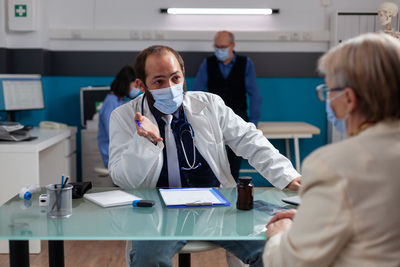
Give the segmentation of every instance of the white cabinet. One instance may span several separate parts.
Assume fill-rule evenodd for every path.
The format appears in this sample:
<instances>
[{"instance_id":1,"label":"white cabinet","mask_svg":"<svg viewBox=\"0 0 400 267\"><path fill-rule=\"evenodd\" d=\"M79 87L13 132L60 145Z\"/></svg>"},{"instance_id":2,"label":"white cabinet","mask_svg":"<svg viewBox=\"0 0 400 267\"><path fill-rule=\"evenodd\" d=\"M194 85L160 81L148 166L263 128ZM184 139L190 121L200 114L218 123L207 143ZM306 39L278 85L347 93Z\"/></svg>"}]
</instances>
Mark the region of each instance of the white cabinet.
<instances>
[{"instance_id":1,"label":"white cabinet","mask_svg":"<svg viewBox=\"0 0 400 267\"><path fill-rule=\"evenodd\" d=\"M337 11L332 15L331 20L332 37L331 40L331 47L350 38L354 37L363 33L374 32L378 32L384 30L384 26L381 25L379 19L377 12L365 12ZM398 18L397 16L392 19L392 28L397 31L398 27Z\"/></svg>"},{"instance_id":2,"label":"white cabinet","mask_svg":"<svg viewBox=\"0 0 400 267\"><path fill-rule=\"evenodd\" d=\"M1 142L0 147L0 167L1 171L0 186L0 205L18 193L21 188L33 184L37 184L44 186L50 183L60 183L61 179L61 175L69 175L72 182L76 180L76 163L74 162L76 158L76 128L72 127L68 129L59 130L39 129L35 128L30 135L39 137L31 141L15 142Z\"/></svg>"},{"instance_id":3,"label":"white cabinet","mask_svg":"<svg viewBox=\"0 0 400 267\"><path fill-rule=\"evenodd\" d=\"M76 127L71 127L68 129L58 130L40 129L34 128L30 134L39 138L30 141L14 142L0 142L0 206L17 194L22 187L26 187L32 184L38 184L42 186L52 183L60 183L62 174L70 176L72 182L76 180ZM40 253L40 242L36 241L34 246L30 248L30 252L35 253ZM0 245L0 253L4 253L8 251L8 242L2 242ZM33 200L38 202L38 199Z\"/></svg>"}]
</instances>

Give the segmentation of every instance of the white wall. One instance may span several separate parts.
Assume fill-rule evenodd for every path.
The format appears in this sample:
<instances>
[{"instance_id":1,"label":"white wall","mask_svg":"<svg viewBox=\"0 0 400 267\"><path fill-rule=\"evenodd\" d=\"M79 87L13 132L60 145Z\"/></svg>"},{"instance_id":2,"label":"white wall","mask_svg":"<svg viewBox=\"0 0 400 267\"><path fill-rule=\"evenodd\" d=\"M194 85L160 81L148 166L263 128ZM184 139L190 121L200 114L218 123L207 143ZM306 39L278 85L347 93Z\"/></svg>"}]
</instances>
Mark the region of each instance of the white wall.
<instances>
[{"instance_id":1,"label":"white wall","mask_svg":"<svg viewBox=\"0 0 400 267\"><path fill-rule=\"evenodd\" d=\"M5 16L6 0L0 0L0 46L12 48L34 48L41 47L54 50L140 50L152 44L161 43L169 45L181 51L212 51L212 36L216 30L226 29L237 33L237 51L324 51L328 48L329 30L329 17L335 10L348 11L376 11L382 0L309 0L304 1L294 0L254 0L250 1L236 0L202 0L165 0L161 1L125 0L37 0L38 18L37 31L28 33L8 32ZM268 7L281 9L279 14L268 16L181 16L160 14L159 9L168 7ZM310 34L313 40L309 41L303 39L303 34ZM328 2L327 6L323 6L322 2ZM283 37L287 41L280 41ZM398 5L399 0L394 0Z\"/></svg>"},{"instance_id":2,"label":"white wall","mask_svg":"<svg viewBox=\"0 0 400 267\"><path fill-rule=\"evenodd\" d=\"M5 43L6 38L5 31L5 6L5 0L0 0L0 47L6 47L6 41Z\"/></svg>"}]
</instances>

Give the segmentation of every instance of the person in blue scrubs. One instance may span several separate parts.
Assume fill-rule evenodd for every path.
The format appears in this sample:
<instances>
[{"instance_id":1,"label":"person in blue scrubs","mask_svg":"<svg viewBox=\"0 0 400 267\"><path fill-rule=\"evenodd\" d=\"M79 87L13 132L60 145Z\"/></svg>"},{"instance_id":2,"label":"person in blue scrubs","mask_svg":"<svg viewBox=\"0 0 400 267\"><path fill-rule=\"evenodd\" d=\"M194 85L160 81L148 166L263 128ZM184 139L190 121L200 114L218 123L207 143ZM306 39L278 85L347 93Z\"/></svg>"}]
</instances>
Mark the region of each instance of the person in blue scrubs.
<instances>
[{"instance_id":1,"label":"person in blue scrubs","mask_svg":"<svg viewBox=\"0 0 400 267\"><path fill-rule=\"evenodd\" d=\"M254 123L257 127L261 112L261 97L259 89L256 82L256 75L254 65L250 58L236 54L234 50L235 44L233 33L226 31L221 31L216 33L214 40L214 46L215 50L214 55L204 59L200 66L193 85L192 90L199 91L207 91L218 95L224 100L225 104L246 121ZM236 181L239 175L241 159L227 146L228 156L232 174ZM249 101L249 114L247 114L248 104L247 97Z\"/></svg>"},{"instance_id":2,"label":"person in blue scrubs","mask_svg":"<svg viewBox=\"0 0 400 267\"><path fill-rule=\"evenodd\" d=\"M136 86L135 80L136 78L134 71L132 67L127 65L122 68L116 76L112 83L110 93L106 97L103 103L99 113L98 135L97 137L99 149L102 157L103 162L105 167L108 168L109 152L109 124L111 113L113 110L121 105L126 103L125 97L134 98L141 92Z\"/></svg>"}]
</instances>

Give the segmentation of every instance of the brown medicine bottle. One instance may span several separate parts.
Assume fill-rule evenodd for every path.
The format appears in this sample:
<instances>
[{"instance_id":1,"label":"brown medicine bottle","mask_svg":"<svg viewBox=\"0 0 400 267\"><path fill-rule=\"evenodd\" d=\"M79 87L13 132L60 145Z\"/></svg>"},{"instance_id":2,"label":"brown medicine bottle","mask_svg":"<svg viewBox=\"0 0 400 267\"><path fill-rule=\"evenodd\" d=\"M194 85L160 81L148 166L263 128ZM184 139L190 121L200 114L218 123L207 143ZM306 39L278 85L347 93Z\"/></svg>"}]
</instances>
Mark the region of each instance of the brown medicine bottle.
<instances>
[{"instance_id":1,"label":"brown medicine bottle","mask_svg":"<svg viewBox=\"0 0 400 267\"><path fill-rule=\"evenodd\" d=\"M239 177L239 182L237 186L237 204L236 202L237 209L242 210L249 210L253 209L253 203L254 187L252 183L252 178L248 176L242 176L244 177Z\"/></svg>"}]
</instances>

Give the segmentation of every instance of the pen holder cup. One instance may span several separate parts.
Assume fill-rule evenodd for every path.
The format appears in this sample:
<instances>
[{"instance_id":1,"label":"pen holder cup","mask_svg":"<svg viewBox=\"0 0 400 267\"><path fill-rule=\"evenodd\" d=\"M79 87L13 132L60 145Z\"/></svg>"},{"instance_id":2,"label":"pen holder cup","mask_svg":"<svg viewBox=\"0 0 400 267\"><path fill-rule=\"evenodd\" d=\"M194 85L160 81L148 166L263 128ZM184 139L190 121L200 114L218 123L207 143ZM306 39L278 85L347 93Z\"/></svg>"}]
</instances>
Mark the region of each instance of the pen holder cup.
<instances>
[{"instance_id":1,"label":"pen holder cup","mask_svg":"<svg viewBox=\"0 0 400 267\"><path fill-rule=\"evenodd\" d=\"M46 188L48 199L47 213L49 217L54 218L66 218L72 215L72 190L73 186L69 184L66 184L63 189L60 184L48 184Z\"/></svg>"}]
</instances>

